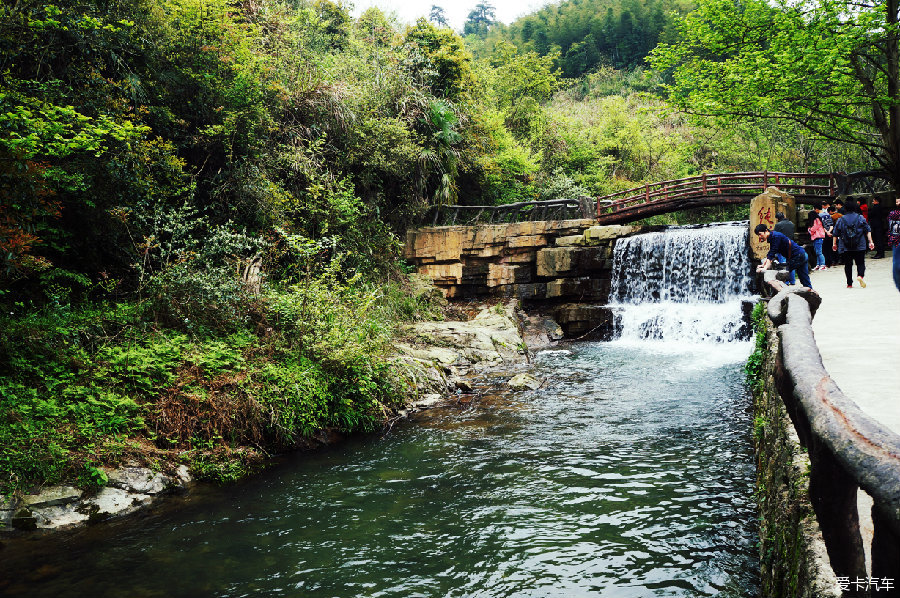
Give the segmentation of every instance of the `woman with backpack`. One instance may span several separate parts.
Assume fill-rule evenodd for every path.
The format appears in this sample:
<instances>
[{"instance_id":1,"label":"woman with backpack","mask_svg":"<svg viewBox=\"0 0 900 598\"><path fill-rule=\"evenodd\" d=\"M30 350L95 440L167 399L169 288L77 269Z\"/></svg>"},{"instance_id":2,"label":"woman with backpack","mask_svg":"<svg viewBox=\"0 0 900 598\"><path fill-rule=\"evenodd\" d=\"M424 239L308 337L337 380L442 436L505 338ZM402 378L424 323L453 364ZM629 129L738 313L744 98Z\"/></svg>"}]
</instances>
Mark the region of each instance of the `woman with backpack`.
<instances>
[{"instance_id":1,"label":"woman with backpack","mask_svg":"<svg viewBox=\"0 0 900 598\"><path fill-rule=\"evenodd\" d=\"M848 200L844 205L845 215L835 223L833 234L833 248L842 256L847 284L847 288L852 288L853 284L852 275L852 266L855 261L857 271L857 278L861 287L866 288L866 283L864 279L865 271L865 250L874 248L870 226L860 213L859 205L854 200Z\"/></svg>"}]
</instances>

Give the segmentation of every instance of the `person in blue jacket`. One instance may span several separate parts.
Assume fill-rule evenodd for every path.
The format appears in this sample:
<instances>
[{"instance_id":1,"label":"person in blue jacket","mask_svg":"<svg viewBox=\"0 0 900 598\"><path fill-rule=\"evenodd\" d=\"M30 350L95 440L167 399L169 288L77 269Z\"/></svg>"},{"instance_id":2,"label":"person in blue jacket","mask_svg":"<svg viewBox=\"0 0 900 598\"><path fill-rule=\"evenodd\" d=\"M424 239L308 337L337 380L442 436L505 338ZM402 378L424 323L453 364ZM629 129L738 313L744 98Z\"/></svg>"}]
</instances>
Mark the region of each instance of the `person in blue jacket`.
<instances>
[{"instance_id":1,"label":"person in blue jacket","mask_svg":"<svg viewBox=\"0 0 900 598\"><path fill-rule=\"evenodd\" d=\"M846 214L835 224L833 235L833 249L841 255L844 265L847 288L852 288L853 284L852 275L852 269L854 262L857 269L857 280L864 289L867 285L864 279L865 273L865 252L874 248L870 225L861 214L859 204L849 199L845 205Z\"/></svg>"},{"instance_id":2,"label":"person in blue jacket","mask_svg":"<svg viewBox=\"0 0 900 598\"><path fill-rule=\"evenodd\" d=\"M782 233L770 230L764 224L760 224L753 230L761 243L766 242L770 243L770 250L763 262L756 270L760 272L768 268L779 254L787 258L788 269L795 271L801 283L806 287L812 289L808 268L809 266L808 256L803 248Z\"/></svg>"}]
</instances>

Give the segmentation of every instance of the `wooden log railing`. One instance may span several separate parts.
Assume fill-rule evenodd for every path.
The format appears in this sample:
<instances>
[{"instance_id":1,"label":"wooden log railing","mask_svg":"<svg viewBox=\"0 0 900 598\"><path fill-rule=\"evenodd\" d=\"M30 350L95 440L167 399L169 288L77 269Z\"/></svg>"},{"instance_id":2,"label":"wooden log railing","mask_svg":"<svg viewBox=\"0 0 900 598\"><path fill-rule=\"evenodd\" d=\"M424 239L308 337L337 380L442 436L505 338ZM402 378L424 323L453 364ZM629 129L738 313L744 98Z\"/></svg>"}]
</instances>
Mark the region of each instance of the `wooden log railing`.
<instances>
[{"instance_id":1,"label":"wooden log railing","mask_svg":"<svg viewBox=\"0 0 900 598\"><path fill-rule=\"evenodd\" d=\"M774 272L765 272L767 284L778 293L769 300L767 312L781 341L780 366L776 365L776 384L802 444L808 451L811 464L809 492L834 572L842 580L843 596L865 597L897 595L900 578L900 435L889 430L866 414L840 390L824 368L811 326L812 319L821 299L811 290L792 291L774 277ZM870 545L871 575L866 572L864 539L861 533L857 491L860 487L873 499L872 516L874 535ZM868 579L891 580L892 591L873 590Z\"/></svg>"}]
</instances>

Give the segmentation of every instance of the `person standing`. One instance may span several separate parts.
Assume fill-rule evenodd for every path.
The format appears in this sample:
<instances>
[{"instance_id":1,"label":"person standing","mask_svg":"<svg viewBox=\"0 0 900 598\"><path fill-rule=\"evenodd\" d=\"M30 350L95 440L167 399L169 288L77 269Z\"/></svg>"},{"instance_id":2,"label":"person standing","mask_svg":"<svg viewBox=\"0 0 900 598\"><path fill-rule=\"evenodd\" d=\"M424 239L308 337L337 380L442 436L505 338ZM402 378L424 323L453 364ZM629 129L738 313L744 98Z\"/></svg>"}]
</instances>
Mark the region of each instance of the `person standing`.
<instances>
[{"instance_id":1,"label":"person standing","mask_svg":"<svg viewBox=\"0 0 900 598\"><path fill-rule=\"evenodd\" d=\"M846 213L845 205L842 199L836 199L834 203L834 207L836 212L841 215L841 216L832 216L836 219L842 216Z\"/></svg>"},{"instance_id":2,"label":"person standing","mask_svg":"<svg viewBox=\"0 0 900 598\"><path fill-rule=\"evenodd\" d=\"M857 270L857 279L864 289L867 285L864 279L865 273L865 250L875 248L872 239L871 228L868 223L859 212L859 207L855 201L849 200L844 205L845 215L835 224L833 246L842 257L847 284L847 288L852 288L853 284L852 275L852 267L855 262Z\"/></svg>"},{"instance_id":3,"label":"person standing","mask_svg":"<svg viewBox=\"0 0 900 598\"><path fill-rule=\"evenodd\" d=\"M869 221L868 214L869 209L868 204L864 199L858 203L859 207L859 212L865 220Z\"/></svg>"},{"instance_id":4,"label":"person standing","mask_svg":"<svg viewBox=\"0 0 900 598\"><path fill-rule=\"evenodd\" d=\"M816 255L816 265L814 270L822 270L826 269L825 263L825 258L822 249L826 235L824 227L822 222L818 215L815 211L810 211L807 218L807 229L813 244Z\"/></svg>"},{"instance_id":5,"label":"person standing","mask_svg":"<svg viewBox=\"0 0 900 598\"><path fill-rule=\"evenodd\" d=\"M792 241L794 241L795 227L792 221L788 220L783 212L776 212L776 222L773 228L774 231L782 234ZM787 284L791 285L795 284L795 270L789 267L789 279ZM787 263L787 255L779 254L780 259L776 260L780 263Z\"/></svg>"},{"instance_id":6,"label":"person standing","mask_svg":"<svg viewBox=\"0 0 900 598\"><path fill-rule=\"evenodd\" d=\"M757 268L757 272L762 272L770 266L778 255L786 256L789 269L795 270L802 284L806 287L812 289L808 268L809 264L805 250L782 233L768 229L765 224L760 224L755 227L754 232L758 237L760 243L766 242L770 243L770 250L761 265Z\"/></svg>"},{"instance_id":7,"label":"person standing","mask_svg":"<svg viewBox=\"0 0 900 598\"><path fill-rule=\"evenodd\" d=\"M869 210L868 219L872 232L872 236L875 247L875 254L872 259L881 259L885 257L885 253L887 236L887 221L889 210L887 206L882 205L881 199L875 195L872 200L872 205Z\"/></svg>"},{"instance_id":8,"label":"person standing","mask_svg":"<svg viewBox=\"0 0 900 598\"><path fill-rule=\"evenodd\" d=\"M833 232L834 222L829 213L830 203L824 202L820 204L818 202L815 207L819 214L819 217L822 222L826 235L823 245L823 251L825 259L825 264L826 268L832 267L836 262L832 249L831 237Z\"/></svg>"},{"instance_id":9,"label":"person standing","mask_svg":"<svg viewBox=\"0 0 900 598\"><path fill-rule=\"evenodd\" d=\"M888 214L888 244L892 250L892 268L893 278L898 291L900 291L900 196L895 199L895 209Z\"/></svg>"}]
</instances>

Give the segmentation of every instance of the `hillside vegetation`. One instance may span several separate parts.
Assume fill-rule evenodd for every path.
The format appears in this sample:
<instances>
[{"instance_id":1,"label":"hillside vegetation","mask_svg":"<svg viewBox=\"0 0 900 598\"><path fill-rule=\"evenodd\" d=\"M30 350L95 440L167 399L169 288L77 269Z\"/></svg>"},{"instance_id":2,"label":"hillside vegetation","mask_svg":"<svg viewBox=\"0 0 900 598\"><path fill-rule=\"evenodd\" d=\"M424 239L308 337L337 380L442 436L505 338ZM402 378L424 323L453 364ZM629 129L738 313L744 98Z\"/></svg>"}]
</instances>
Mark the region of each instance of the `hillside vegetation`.
<instances>
[{"instance_id":1,"label":"hillside vegetation","mask_svg":"<svg viewBox=\"0 0 900 598\"><path fill-rule=\"evenodd\" d=\"M505 27L489 27L466 38L423 20L404 27L372 8L354 20L345 7L327 0L194 0L56 1L20 0L0 6L0 424L0 493L70 479L88 487L104 483L98 466L134 461L160 468L187 462L199 476L236 479L268 453L296 446L324 427L349 432L375 429L413 388L390 354L400 322L436 315L428 302L411 293L400 254L402 231L437 203L495 203L601 194L648 181L729 169L849 169L866 161L850 149L765 120L716 128L672 111L661 94L664 75L637 66L656 39L675 34L668 13L688 10L686 5L566 1Z\"/></svg>"}]
</instances>

